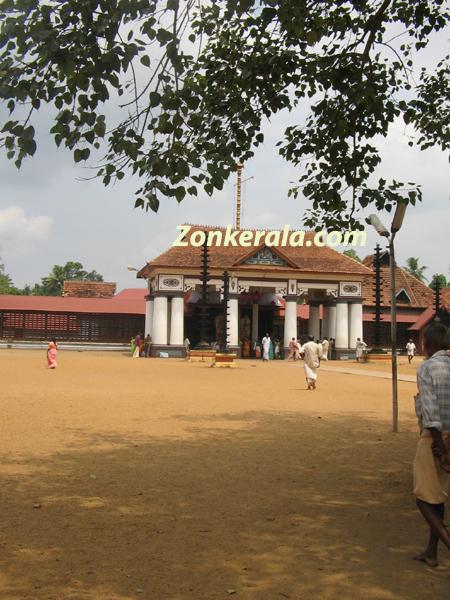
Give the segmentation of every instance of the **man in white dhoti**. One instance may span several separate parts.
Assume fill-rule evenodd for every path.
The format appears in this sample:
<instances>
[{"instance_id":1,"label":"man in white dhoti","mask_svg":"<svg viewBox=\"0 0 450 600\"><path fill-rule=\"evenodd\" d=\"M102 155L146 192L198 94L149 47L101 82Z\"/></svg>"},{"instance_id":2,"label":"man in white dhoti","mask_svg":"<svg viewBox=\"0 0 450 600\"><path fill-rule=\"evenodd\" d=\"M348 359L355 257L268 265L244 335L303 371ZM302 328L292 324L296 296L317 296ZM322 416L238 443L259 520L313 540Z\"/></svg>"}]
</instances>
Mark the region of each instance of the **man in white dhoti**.
<instances>
[{"instance_id":1,"label":"man in white dhoti","mask_svg":"<svg viewBox=\"0 0 450 600\"><path fill-rule=\"evenodd\" d=\"M323 340L322 343L322 360L323 360L327 361L328 359L327 355L329 348L329 342L326 336Z\"/></svg>"},{"instance_id":2,"label":"man in white dhoti","mask_svg":"<svg viewBox=\"0 0 450 600\"><path fill-rule=\"evenodd\" d=\"M359 338L357 338L356 347L356 359L359 364L360 360L360 359L364 352L367 347L366 343Z\"/></svg>"},{"instance_id":3,"label":"man in white dhoti","mask_svg":"<svg viewBox=\"0 0 450 600\"><path fill-rule=\"evenodd\" d=\"M304 358L304 368L308 389L316 389L317 369L320 365L321 351L321 347L314 342L314 335L308 335L308 342L302 346L301 351Z\"/></svg>"},{"instance_id":4,"label":"man in white dhoti","mask_svg":"<svg viewBox=\"0 0 450 600\"><path fill-rule=\"evenodd\" d=\"M270 337L268 333L267 333L265 337L262 340L262 355L263 361L267 362L269 361L270 341Z\"/></svg>"},{"instance_id":5,"label":"man in white dhoti","mask_svg":"<svg viewBox=\"0 0 450 600\"><path fill-rule=\"evenodd\" d=\"M412 339L410 339L408 343L406 345L408 360L410 364L414 356L416 348L415 344L414 344Z\"/></svg>"}]
</instances>

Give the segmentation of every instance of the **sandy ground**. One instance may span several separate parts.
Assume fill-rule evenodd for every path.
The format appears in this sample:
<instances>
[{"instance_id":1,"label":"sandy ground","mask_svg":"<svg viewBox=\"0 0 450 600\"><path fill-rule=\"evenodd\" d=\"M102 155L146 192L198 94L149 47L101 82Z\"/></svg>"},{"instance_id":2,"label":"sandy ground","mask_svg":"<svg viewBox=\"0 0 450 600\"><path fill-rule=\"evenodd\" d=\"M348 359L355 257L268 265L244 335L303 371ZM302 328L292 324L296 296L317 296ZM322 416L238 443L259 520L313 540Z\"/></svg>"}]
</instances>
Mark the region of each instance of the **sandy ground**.
<instances>
[{"instance_id":1,"label":"sandy ground","mask_svg":"<svg viewBox=\"0 0 450 600\"><path fill-rule=\"evenodd\" d=\"M440 545L440 566L435 570L409 557L426 546L427 528L413 503L411 466L418 436L413 404L416 387L412 382L399 382L399 433L392 433L391 381L386 379L321 370L316 391L307 392L301 365L284 362L240 361L237 369L216 369L175 359L134 360L122 354L59 352L57 370L44 369L45 352L4 350L0 352L1 396L0 597L4 600L126 600L139 597L160 600L216 599L401 600L448 598L450 586L450 553ZM358 365L328 363L340 369L389 370L389 365ZM399 372L413 375L422 358L409 365L401 358Z\"/></svg>"}]
</instances>

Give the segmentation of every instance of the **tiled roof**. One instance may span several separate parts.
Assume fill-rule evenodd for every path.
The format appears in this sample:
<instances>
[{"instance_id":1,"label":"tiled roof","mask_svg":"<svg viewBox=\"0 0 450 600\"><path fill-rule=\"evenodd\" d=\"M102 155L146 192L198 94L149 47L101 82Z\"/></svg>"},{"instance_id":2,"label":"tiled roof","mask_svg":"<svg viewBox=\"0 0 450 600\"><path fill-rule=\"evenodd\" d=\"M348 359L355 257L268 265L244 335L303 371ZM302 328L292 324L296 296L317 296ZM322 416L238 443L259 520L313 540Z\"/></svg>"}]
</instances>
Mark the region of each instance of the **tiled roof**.
<instances>
[{"instance_id":1,"label":"tiled roof","mask_svg":"<svg viewBox=\"0 0 450 600\"><path fill-rule=\"evenodd\" d=\"M450 287L445 287L447 288L442 288L440 291L441 296L444 300L449 302L450 304Z\"/></svg>"},{"instance_id":2,"label":"tiled roof","mask_svg":"<svg viewBox=\"0 0 450 600\"><path fill-rule=\"evenodd\" d=\"M395 272L395 288L396 294L404 290L409 297L411 301L407 303L397 300L397 306L405 306L417 308L427 308L435 304L435 295L434 291L401 268L396 265ZM389 254L387 251L382 254L382 263L380 271L381 283L381 306L390 306L390 277ZM375 277L363 281L363 306L375 306ZM364 265L370 268L375 272L374 263L374 255L369 255L362 261ZM443 300L443 303L446 308L450 308L450 302Z\"/></svg>"},{"instance_id":3,"label":"tiled roof","mask_svg":"<svg viewBox=\"0 0 450 600\"><path fill-rule=\"evenodd\" d=\"M148 287L141 287L139 288L135 288L125 289L115 295L114 300L143 300L148 293Z\"/></svg>"},{"instance_id":4,"label":"tiled roof","mask_svg":"<svg viewBox=\"0 0 450 600\"><path fill-rule=\"evenodd\" d=\"M64 284L63 297L83 298L112 298L116 291L116 283L79 281L65 281Z\"/></svg>"},{"instance_id":5,"label":"tiled roof","mask_svg":"<svg viewBox=\"0 0 450 600\"><path fill-rule=\"evenodd\" d=\"M0 295L0 310L5 311L25 311L59 313L80 313L103 314L128 314L145 315L145 299L135 300L136 299L125 300L115 297L110 299L88 298L75 298L36 296Z\"/></svg>"},{"instance_id":6,"label":"tiled roof","mask_svg":"<svg viewBox=\"0 0 450 600\"><path fill-rule=\"evenodd\" d=\"M303 246L293 247L289 245L283 246L270 246L271 250L287 262L287 266L239 264L265 246L264 237L260 237L262 241L258 246L219 246L213 245L209 247L209 268L221 270L228 269L261 272L279 272L297 274L302 273L339 274L349 276L354 275L363 276L372 272L360 263L348 257L328 246L316 246L313 242L316 232L306 232ZM226 230L222 228L192 225L185 239L189 245L182 247L174 246L148 263L140 272L141 276L151 275L155 268L172 268L189 269L197 271L202 267L202 247L195 247L190 242L190 238L195 232L210 231L220 231L224 238ZM308 241L312 243L309 247L304 244ZM259 230L244 230L254 232Z\"/></svg>"}]
</instances>

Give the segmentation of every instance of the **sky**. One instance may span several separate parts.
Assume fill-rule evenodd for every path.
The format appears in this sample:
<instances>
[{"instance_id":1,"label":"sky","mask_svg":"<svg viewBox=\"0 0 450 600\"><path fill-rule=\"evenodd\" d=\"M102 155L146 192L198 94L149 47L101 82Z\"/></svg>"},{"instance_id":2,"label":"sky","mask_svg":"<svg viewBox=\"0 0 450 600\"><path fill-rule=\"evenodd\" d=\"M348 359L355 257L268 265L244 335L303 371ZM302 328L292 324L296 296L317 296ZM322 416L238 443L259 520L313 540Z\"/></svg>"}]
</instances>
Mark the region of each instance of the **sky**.
<instances>
[{"instance_id":1,"label":"sky","mask_svg":"<svg viewBox=\"0 0 450 600\"><path fill-rule=\"evenodd\" d=\"M140 269L149 261L169 248L178 235L177 226L186 223L224 227L234 223L236 188L236 174L232 176L223 191L210 197L203 193L197 198L186 197L180 205L174 200L162 200L158 214L134 208L135 192L140 186L139 179L128 176L113 186L104 187L99 179L84 180L95 172L73 163L71 153L63 149L57 149L52 137L47 133L51 125L51 111L45 107L36 123L38 150L34 157L25 161L19 171L0 149L0 257L15 286L33 285L49 274L55 264L63 265L68 261L81 262L86 271L95 270L103 275L105 281L117 283L117 291L132 287L145 287L144 280L136 280L136 273L127 270L128 265ZM448 153L432 148L424 152L409 147L403 123L399 121L393 125L389 138L378 140L383 160L375 177L422 184L423 201L414 207L408 206L402 229L396 236L395 246L397 264L404 267L408 257L418 258L421 266L426 266L425 275L430 281L434 274L442 273L450 280L450 167ZM298 181L299 173L279 156L275 145L286 125L292 124L293 114L282 113L264 125L265 144L256 150L255 157L244 165L242 180L250 179L243 184L243 211L240 229L282 230L288 223L293 230L302 229L302 217L309 204L302 198L288 198L287 193L293 182ZM385 248L387 242L368 225L366 246L354 248L361 258L372 253L377 241ZM389 230L393 215L379 213L379 217ZM0 123L8 119L8 111L0 105ZM440 41L448 45L446 37ZM371 208L363 216L375 211Z\"/></svg>"}]
</instances>

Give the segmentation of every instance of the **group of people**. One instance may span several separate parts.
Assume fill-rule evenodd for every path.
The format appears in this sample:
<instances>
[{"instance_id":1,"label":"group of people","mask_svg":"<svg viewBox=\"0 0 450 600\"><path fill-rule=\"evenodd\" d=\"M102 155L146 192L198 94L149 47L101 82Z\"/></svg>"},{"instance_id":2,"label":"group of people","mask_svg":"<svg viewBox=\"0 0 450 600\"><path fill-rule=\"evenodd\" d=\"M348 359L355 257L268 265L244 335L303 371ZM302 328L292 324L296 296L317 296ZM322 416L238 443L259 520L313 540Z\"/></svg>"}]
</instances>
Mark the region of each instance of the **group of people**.
<instances>
[{"instance_id":1,"label":"group of people","mask_svg":"<svg viewBox=\"0 0 450 600\"><path fill-rule=\"evenodd\" d=\"M131 354L133 358L146 357L146 358L150 356L152 337L148 334L144 339L141 333L138 333L135 337L131 339Z\"/></svg>"}]
</instances>

